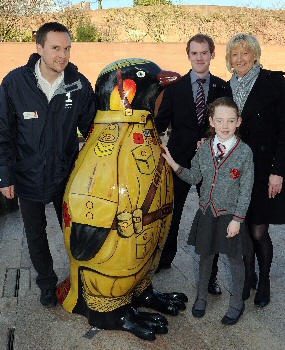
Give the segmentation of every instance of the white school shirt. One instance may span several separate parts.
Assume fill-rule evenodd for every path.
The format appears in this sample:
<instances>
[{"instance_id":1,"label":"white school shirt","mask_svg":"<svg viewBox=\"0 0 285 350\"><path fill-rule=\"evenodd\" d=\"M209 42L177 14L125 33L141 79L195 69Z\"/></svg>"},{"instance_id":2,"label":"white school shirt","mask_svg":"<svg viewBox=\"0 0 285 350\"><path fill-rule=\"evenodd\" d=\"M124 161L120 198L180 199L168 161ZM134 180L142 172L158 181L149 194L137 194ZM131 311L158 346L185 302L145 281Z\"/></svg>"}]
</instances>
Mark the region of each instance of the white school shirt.
<instances>
[{"instance_id":1,"label":"white school shirt","mask_svg":"<svg viewBox=\"0 0 285 350\"><path fill-rule=\"evenodd\" d=\"M237 140L236 136L234 135L229 139L223 142L221 142L216 134L213 141L213 148L216 156L217 152L218 154L217 144L220 143L224 145L225 146L224 155L226 155L231 148L236 144Z\"/></svg>"}]
</instances>

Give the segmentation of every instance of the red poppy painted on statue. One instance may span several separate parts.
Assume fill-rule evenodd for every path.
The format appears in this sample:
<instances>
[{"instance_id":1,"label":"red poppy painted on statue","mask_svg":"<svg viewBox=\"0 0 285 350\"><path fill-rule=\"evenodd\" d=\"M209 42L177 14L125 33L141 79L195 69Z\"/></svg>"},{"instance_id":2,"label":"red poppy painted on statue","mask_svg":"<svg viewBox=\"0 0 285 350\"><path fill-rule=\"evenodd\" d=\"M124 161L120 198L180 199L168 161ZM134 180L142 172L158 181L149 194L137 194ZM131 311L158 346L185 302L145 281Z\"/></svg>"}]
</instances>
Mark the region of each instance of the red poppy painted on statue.
<instances>
[{"instance_id":1,"label":"red poppy painted on statue","mask_svg":"<svg viewBox=\"0 0 285 350\"><path fill-rule=\"evenodd\" d=\"M67 296L70 290L71 285L69 276L68 279L67 277L56 290L57 298L62 305Z\"/></svg>"},{"instance_id":2,"label":"red poppy painted on statue","mask_svg":"<svg viewBox=\"0 0 285 350\"><path fill-rule=\"evenodd\" d=\"M140 133L134 132L133 135L134 143L137 144L143 144L144 142L144 138L142 133Z\"/></svg>"},{"instance_id":3,"label":"red poppy painted on statue","mask_svg":"<svg viewBox=\"0 0 285 350\"><path fill-rule=\"evenodd\" d=\"M64 202L63 205L63 216L65 227L70 227L71 218L68 211L68 206L66 202Z\"/></svg>"}]
</instances>

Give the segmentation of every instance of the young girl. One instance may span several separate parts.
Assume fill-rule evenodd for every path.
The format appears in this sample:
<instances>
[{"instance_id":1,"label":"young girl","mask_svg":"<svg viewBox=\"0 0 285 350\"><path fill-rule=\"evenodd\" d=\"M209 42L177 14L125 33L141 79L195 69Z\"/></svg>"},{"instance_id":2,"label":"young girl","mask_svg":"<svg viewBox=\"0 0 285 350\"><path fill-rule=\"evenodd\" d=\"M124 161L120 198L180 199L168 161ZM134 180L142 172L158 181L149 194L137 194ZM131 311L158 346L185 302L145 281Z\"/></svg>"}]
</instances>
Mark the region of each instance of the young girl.
<instances>
[{"instance_id":1,"label":"young girl","mask_svg":"<svg viewBox=\"0 0 285 350\"><path fill-rule=\"evenodd\" d=\"M214 101L209 107L209 119L212 133L211 137L202 144L192 160L190 169L183 168L173 160L166 146L162 146L165 151L164 157L179 177L188 183L197 184L202 180L199 202L199 208L194 219L187 243L195 246L195 252L200 255L198 288L195 302L192 309L193 317L203 317L206 309L208 292L207 288L211 273L213 257L217 253L222 253L227 255L230 264L233 286L227 313L221 320L223 324L231 325L237 323L245 308L242 296L244 281L244 266L242 255L245 254L248 236L244 222L245 215L250 201L253 182L253 161L251 149L239 139L236 131L242 121L237 106L231 98L222 97Z\"/></svg>"}]
</instances>

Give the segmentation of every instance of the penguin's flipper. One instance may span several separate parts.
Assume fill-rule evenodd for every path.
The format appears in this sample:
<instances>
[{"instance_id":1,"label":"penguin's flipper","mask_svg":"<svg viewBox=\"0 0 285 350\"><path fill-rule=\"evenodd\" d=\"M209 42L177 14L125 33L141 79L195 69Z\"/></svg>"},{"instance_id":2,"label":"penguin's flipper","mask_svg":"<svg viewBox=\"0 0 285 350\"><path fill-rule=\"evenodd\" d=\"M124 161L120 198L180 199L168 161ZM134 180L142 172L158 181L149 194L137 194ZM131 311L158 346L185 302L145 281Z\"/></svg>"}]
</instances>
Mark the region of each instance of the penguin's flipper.
<instances>
[{"instance_id":1,"label":"penguin's flipper","mask_svg":"<svg viewBox=\"0 0 285 350\"><path fill-rule=\"evenodd\" d=\"M70 249L71 253L75 259L80 261L85 260L89 260L95 257L95 256L99 251L103 245L110 231L110 228L105 228L92 226L73 222L71 228L70 245Z\"/></svg>"}]
</instances>

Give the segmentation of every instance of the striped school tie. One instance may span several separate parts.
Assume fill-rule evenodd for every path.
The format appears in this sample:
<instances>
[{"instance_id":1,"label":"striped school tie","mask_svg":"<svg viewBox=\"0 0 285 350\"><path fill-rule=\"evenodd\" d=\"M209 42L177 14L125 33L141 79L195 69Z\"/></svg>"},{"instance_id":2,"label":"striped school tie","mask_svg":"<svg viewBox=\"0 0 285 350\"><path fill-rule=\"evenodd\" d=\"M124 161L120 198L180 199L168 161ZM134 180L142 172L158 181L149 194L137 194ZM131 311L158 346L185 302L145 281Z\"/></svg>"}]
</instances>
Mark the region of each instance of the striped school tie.
<instances>
[{"instance_id":1,"label":"striped school tie","mask_svg":"<svg viewBox=\"0 0 285 350\"><path fill-rule=\"evenodd\" d=\"M203 83L205 83L206 79L197 79L196 81L198 84L198 86L196 98L196 113L198 121L199 126L201 126L203 124L204 120L205 102L205 95L203 87Z\"/></svg>"},{"instance_id":2,"label":"striped school tie","mask_svg":"<svg viewBox=\"0 0 285 350\"><path fill-rule=\"evenodd\" d=\"M221 143L218 143L217 146L217 150L216 157L218 158L222 158L225 154L226 147Z\"/></svg>"}]
</instances>

